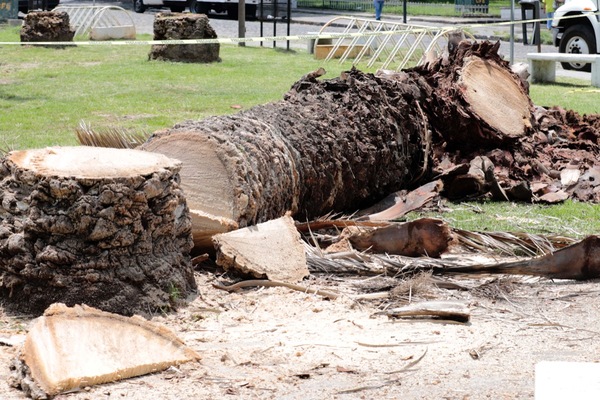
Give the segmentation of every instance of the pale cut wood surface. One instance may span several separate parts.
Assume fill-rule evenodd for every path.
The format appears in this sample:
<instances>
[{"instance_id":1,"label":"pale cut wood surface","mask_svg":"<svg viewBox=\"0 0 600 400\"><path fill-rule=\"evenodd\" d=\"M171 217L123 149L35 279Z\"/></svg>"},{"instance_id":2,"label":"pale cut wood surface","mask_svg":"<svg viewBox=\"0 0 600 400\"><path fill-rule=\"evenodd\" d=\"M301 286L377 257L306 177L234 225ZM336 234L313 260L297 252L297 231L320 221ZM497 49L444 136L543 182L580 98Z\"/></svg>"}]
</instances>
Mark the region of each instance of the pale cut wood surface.
<instances>
[{"instance_id":1,"label":"pale cut wood surface","mask_svg":"<svg viewBox=\"0 0 600 400\"><path fill-rule=\"evenodd\" d=\"M73 147L52 147L40 149L31 149L11 152L8 158L17 165L22 168L48 176L54 175L62 177L89 178L133 177L139 175L151 174L163 168L173 168L181 163L162 154L130 149L121 149L117 150L109 148L82 146Z\"/></svg>"},{"instance_id":2,"label":"pale cut wood surface","mask_svg":"<svg viewBox=\"0 0 600 400\"><path fill-rule=\"evenodd\" d=\"M21 357L28 367L35 382L43 391L52 396L71 389L103 383L163 370L173 365L200 359L200 355L188 347L167 328L150 322L138 316L128 318L85 306L67 307L63 304L57 303L49 307L43 316L35 320L26 338Z\"/></svg>"},{"instance_id":3,"label":"pale cut wood surface","mask_svg":"<svg viewBox=\"0 0 600 400\"><path fill-rule=\"evenodd\" d=\"M519 86L516 80L505 69L494 63L478 57L473 57L465 62L459 83L465 90L464 95L474 112L492 127L503 133L506 137L517 138L525 134L531 127L529 101L527 94Z\"/></svg>"},{"instance_id":4,"label":"pale cut wood surface","mask_svg":"<svg viewBox=\"0 0 600 400\"><path fill-rule=\"evenodd\" d=\"M300 235L295 226L294 220L289 216L286 216L273 220L250 227L214 236L213 240L217 249L217 264L226 269L234 269L261 278L265 277L271 280L287 282L297 282L309 275L304 248Z\"/></svg>"}]
</instances>

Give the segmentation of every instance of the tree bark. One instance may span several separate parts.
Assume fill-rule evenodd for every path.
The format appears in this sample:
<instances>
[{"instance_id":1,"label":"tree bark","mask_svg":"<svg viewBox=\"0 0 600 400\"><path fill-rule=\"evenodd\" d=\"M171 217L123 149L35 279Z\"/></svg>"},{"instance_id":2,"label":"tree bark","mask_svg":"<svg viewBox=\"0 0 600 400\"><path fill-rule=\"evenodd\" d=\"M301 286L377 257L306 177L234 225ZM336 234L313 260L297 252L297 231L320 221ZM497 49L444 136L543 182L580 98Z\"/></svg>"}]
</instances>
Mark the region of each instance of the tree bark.
<instances>
[{"instance_id":1,"label":"tree bark","mask_svg":"<svg viewBox=\"0 0 600 400\"><path fill-rule=\"evenodd\" d=\"M177 13L164 12L156 15L154 22L154 40L208 39L213 39L217 38L217 34L211 26L208 17L203 14L197 14L187 13L183 14ZM207 43L205 44L158 44L152 45L149 55L150 60L203 63L220 62L219 54L220 50L220 43Z\"/></svg>"},{"instance_id":2,"label":"tree bark","mask_svg":"<svg viewBox=\"0 0 600 400\"><path fill-rule=\"evenodd\" d=\"M41 42L72 42L74 37L75 31L70 28L70 21L68 13L64 12L40 11L29 12L25 17L23 25L20 32L20 38L22 43ZM55 48L58 46L51 46Z\"/></svg>"},{"instance_id":3,"label":"tree bark","mask_svg":"<svg viewBox=\"0 0 600 400\"><path fill-rule=\"evenodd\" d=\"M189 253L192 247L191 224L186 202L178 183L180 163L161 155L136 150L96 148L82 146L18 151L12 152L0 163L0 290L9 307L25 312L39 313L55 301L72 305L84 303L104 310L125 315L172 307L177 299L196 288Z\"/></svg>"},{"instance_id":4,"label":"tree bark","mask_svg":"<svg viewBox=\"0 0 600 400\"><path fill-rule=\"evenodd\" d=\"M355 211L395 191L409 186L420 177L425 167L426 150L429 134L427 119L416 96L421 96L412 84L401 83L353 70L335 79L320 81L311 73L295 84L282 101L256 107L238 114L182 123L153 135L141 148L179 159L184 163L181 171L182 183L194 221L194 242L201 247L216 232L203 230L202 221L220 218L242 227L277 218L289 211L298 219L313 218L330 212ZM223 224L223 232L229 229Z\"/></svg>"}]
</instances>

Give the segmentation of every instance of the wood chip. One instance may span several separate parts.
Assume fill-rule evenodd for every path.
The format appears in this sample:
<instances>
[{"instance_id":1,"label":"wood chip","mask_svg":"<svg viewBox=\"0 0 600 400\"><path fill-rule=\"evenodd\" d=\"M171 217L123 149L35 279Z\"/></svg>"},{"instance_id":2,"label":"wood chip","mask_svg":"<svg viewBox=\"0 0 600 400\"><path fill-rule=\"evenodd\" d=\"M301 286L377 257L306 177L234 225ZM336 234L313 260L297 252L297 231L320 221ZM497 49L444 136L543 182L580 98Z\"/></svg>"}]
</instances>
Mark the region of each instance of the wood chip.
<instances>
[{"instance_id":1,"label":"wood chip","mask_svg":"<svg viewBox=\"0 0 600 400\"><path fill-rule=\"evenodd\" d=\"M463 322L468 322L470 318L470 314L469 310L464 303L445 301L430 301L428 302L416 303L406 306L375 313L374 315L386 315L389 317L397 318L412 317L434 317L442 319Z\"/></svg>"}]
</instances>

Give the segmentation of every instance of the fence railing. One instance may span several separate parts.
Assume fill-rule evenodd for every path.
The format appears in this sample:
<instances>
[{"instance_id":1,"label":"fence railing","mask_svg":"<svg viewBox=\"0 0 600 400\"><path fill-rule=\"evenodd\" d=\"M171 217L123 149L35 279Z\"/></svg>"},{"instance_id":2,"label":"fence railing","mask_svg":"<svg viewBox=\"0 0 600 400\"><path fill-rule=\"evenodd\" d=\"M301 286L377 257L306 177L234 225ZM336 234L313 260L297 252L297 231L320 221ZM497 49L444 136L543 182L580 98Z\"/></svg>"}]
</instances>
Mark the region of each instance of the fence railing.
<instances>
[{"instance_id":1,"label":"fence railing","mask_svg":"<svg viewBox=\"0 0 600 400\"><path fill-rule=\"evenodd\" d=\"M417 14L449 16L484 15L497 12L499 15L499 7L494 6L490 7L490 0L431 0L427 1L411 0L406 5L407 13L413 15ZM374 12L373 0L297 0L298 7L362 12ZM384 13L387 12L398 14L403 14L404 2L401 0L385 0Z\"/></svg>"},{"instance_id":2,"label":"fence railing","mask_svg":"<svg viewBox=\"0 0 600 400\"><path fill-rule=\"evenodd\" d=\"M447 53L448 42L450 35L458 35L462 38L474 39L471 34L451 28L430 27L404 24L398 22L384 21L346 16L340 16L332 19L321 28L318 39L314 42L314 51L317 58L323 58L328 61L338 57L340 63L350 61L354 65L362 65L368 68L376 67L378 69L399 71L404 68L422 64ZM336 33L340 38L329 37ZM338 30L343 26L343 32Z\"/></svg>"}]
</instances>

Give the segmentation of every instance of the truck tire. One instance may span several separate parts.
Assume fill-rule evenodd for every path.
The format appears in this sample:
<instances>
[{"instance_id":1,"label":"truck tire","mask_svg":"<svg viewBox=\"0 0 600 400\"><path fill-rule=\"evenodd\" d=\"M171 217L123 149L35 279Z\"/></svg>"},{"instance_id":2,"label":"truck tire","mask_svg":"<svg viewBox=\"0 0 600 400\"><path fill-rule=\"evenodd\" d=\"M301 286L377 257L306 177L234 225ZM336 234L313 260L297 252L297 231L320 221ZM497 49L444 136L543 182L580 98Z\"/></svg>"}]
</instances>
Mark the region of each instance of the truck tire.
<instances>
[{"instance_id":1,"label":"truck tire","mask_svg":"<svg viewBox=\"0 0 600 400\"><path fill-rule=\"evenodd\" d=\"M190 12L199 14L203 14L208 15L210 11L210 7L208 3L202 2L195 0L190 0L189 6Z\"/></svg>"},{"instance_id":2,"label":"truck tire","mask_svg":"<svg viewBox=\"0 0 600 400\"><path fill-rule=\"evenodd\" d=\"M133 10L137 13L142 13L146 10L146 6L144 5L143 0L133 0Z\"/></svg>"},{"instance_id":3,"label":"truck tire","mask_svg":"<svg viewBox=\"0 0 600 400\"><path fill-rule=\"evenodd\" d=\"M559 52L562 53L587 54L595 54L597 48L593 33L589 27L580 25L573 25L566 30L560 41ZM562 67L567 70L572 70L590 72L591 70L591 64L561 62Z\"/></svg>"}]
</instances>

